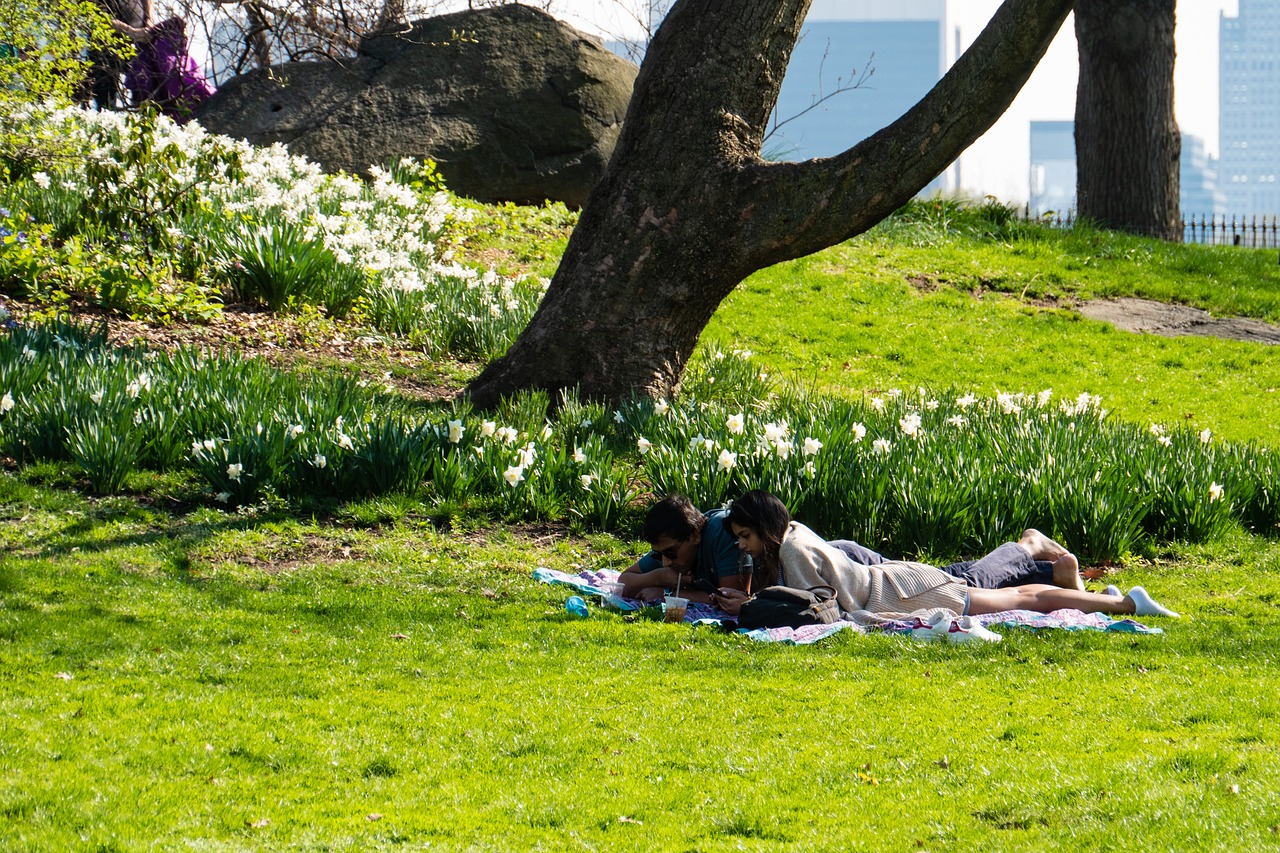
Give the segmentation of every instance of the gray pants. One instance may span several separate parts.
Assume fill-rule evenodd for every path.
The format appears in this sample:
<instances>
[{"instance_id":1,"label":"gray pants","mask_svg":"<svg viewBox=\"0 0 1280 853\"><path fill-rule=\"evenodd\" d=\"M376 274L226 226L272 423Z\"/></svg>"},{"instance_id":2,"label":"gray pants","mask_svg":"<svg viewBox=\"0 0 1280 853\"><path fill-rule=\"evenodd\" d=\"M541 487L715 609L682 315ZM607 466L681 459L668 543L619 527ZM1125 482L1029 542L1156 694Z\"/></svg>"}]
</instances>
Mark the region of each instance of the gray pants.
<instances>
[{"instance_id":1,"label":"gray pants","mask_svg":"<svg viewBox=\"0 0 1280 853\"><path fill-rule=\"evenodd\" d=\"M1053 584L1052 563L1045 561L1034 561L1026 550L1016 543L1010 542L1002 545L979 560L954 563L939 568L963 581L970 587L991 589L1037 583ZM884 562L886 557L851 540L835 540L828 543L846 554L852 559L865 565L874 565Z\"/></svg>"}]
</instances>

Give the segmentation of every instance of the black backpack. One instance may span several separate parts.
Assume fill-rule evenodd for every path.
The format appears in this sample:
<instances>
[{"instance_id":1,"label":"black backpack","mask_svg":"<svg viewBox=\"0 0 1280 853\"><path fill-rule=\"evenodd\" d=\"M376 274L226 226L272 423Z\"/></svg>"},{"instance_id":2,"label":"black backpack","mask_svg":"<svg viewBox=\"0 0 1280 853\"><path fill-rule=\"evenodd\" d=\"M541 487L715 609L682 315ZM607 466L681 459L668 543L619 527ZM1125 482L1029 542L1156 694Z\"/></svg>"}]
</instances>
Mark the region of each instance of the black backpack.
<instances>
[{"instance_id":1,"label":"black backpack","mask_svg":"<svg viewBox=\"0 0 1280 853\"><path fill-rule=\"evenodd\" d=\"M818 586L805 590L780 586L772 586L764 589L742 604L738 616L737 623L740 628L749 629L790 627L796 628L808 625L828 624L840 621L841 617L836 599L836 590L829 586Z\"/></svg>"}]
</instances>

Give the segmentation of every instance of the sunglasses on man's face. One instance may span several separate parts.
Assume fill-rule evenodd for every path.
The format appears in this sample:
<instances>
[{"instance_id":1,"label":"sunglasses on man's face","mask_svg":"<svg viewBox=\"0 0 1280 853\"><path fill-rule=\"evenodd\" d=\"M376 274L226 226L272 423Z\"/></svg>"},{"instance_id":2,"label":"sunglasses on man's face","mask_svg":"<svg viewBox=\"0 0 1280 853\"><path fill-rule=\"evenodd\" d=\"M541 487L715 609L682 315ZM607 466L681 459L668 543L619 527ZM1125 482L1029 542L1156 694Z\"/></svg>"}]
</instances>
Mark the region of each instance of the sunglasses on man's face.
<instances>
[{"instance_id":1,"label":"sunglasses on man's face","mask_svg":"<svg viewBox=\"0 0 1280 853\"><path fill-rule=\"evenodd\" d=\"M679 557L679 548L682 547L678 545L659 550L654 550L654 554L660 559L664 559L669 562L673 562Z\"/></svg>"}]
</instances>

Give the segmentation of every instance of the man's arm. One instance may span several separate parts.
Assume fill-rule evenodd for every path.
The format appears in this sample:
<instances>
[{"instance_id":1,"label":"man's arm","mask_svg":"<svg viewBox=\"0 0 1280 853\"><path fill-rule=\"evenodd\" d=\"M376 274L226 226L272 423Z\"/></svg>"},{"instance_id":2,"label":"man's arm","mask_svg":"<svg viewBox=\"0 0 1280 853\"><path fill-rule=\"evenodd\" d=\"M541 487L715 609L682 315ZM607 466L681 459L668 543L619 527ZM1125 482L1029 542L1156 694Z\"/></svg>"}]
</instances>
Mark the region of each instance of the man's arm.
<instances>
[{"instance_id":1,"label":"man's arm","mask_svg":"<svg viewBox=\"0 0 1280 853\"><path fill-rule=\"evenodd\" d=\"M677 573L670 568L662 567L646 570L638 560L619 575L618 580L624 586L622 596L647 602L661 600L667 588L674 588L677 581Z\"/></svg>"},{"instance_id":2,"label":"man's arm","mask_svg":"<svg viewBox=\"0 0 1280 853\"><path fill-rule=\"evenodd\" d=\"M674 591L679 583L680 596L692 602L705 603L713 603L711 592L694 588L692 575L687 574L682 576L669 567L662 567L646 570L639 560L619 575L618 580L624 587L622 596L647 602L661 600L669 589ZM721 586L741 589L742 580L736 576L719 578Z\"/></svg>"}]
</instances>

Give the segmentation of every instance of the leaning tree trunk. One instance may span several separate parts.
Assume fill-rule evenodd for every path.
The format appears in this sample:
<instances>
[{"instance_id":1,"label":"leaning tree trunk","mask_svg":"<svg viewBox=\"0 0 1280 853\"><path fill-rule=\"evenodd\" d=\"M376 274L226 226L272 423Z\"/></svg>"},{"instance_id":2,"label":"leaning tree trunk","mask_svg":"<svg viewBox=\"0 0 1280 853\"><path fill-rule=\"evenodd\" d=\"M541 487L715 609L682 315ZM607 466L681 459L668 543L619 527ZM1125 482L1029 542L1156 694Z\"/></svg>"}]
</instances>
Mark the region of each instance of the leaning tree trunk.
<instances>
[{"instance_id":1,"label":"leaning tree trunk","mask_svg":"<svg viewBox=\"0 0 1280 853\"><path fill-rule=\"evenodd\" d=\"M816 252L865 231L910 199L1002 115L1038 62L1072 7L1073 0L1006 0L978 39L928 95L897 121L836 157L799 163L767 163L759 156L764 132L810 0L678 0L650 44L611 164L589 198L541 307L512 348L474 380L468 391L475 404L488 407L515 390L579 388L588 397L617 401L636 393L672 396L700 334L721 301L749 274L766 266Z\"/></svg>"},{"instance_id":2,"label":"leaning tree trunk","mask_svg":"<svg viewBox=\"0 0 1280 853\"><path fill-rule=\"evenodd\" d=\"M1173 96L1175 0L1078 0L1075 15L1080 64L1075 123L1077 167L1077 202L1079 215L1105 227L1172 241L1182 241L1179 204L1181 139L1174 117Z\"/></svg>"}]
</instances>

